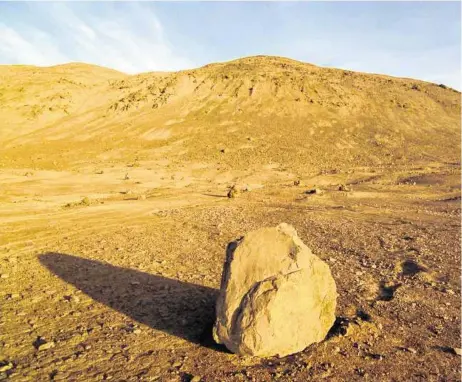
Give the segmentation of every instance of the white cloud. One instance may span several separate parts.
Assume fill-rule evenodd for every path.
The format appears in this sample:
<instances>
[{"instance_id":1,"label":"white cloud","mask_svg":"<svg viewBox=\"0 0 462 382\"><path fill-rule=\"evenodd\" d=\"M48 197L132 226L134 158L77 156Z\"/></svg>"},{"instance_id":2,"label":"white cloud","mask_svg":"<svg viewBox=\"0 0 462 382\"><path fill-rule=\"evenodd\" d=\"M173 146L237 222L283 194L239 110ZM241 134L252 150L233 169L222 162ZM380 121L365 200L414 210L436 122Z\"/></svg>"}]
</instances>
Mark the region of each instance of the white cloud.
<instances>
[{"instance_id":1,"label":"white cloud","mask_svg":"<svg viewBox=\"0 0 462 382\"><path fill-rule=\"evenodd\" d=\"M0 56L6 58L4 63L9 63L42 65L46 65L51 62L54 64L66 62L67 58L54 48L49 42L46 34L32 28L27 29L33 37L28 38L2 23L0 23Z\"/></svg>"},{"instance_id":2,"label":"white cloud","mask_svg":"<svg viewBox=\"0 0 462 382\"><path fill-rule=\"evenodd\" d=\"M69 62L83 62L96 64L129 73L149 71L171 71L195 67L194 63L175 49L169 42L163 31L162 24L149 5L143 4L129 3L122 7L113 6L103 13L93 12L91 7L76 7L71 3L48 3L47 7L36 8L34 3L30 8L31 12L37 13L37 17L46 17L46 26L39 29L30 27L24 23L0 22L0 63L9 64L13 63L46 66Z\"/></svg>"}]
</instances>

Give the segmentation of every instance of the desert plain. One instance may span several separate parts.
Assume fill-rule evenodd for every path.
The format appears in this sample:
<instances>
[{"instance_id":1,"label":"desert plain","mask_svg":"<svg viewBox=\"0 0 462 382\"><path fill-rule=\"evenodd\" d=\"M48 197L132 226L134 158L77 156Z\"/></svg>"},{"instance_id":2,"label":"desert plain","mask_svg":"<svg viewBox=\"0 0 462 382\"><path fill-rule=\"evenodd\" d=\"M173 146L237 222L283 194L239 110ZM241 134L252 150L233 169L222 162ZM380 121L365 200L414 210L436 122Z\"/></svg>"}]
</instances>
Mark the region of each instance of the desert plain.
<instances>
[{"instance_id":1,"label":"desert plain","mask_svg":"<svg viewBox=\"0 0 462 382\"><path fill-rule=\"evenodd\" d=\"M50 67L0 66L0 379L15 381L337 381L460 381L460 326L461 312L460 257L460 92L443 85L411 79L325 68L280 57L256 56L174 73L155 72L130 75L88 64L69 64ZM291 356L260 359L236 356L214 342L212 336L216 301L227 244L249 231L285 222L294 226L303 242L329 265L338 289L337 320L325 340ZM232 186L238 191L233 199L226 196Z\"/></svg>"}]
</instances>

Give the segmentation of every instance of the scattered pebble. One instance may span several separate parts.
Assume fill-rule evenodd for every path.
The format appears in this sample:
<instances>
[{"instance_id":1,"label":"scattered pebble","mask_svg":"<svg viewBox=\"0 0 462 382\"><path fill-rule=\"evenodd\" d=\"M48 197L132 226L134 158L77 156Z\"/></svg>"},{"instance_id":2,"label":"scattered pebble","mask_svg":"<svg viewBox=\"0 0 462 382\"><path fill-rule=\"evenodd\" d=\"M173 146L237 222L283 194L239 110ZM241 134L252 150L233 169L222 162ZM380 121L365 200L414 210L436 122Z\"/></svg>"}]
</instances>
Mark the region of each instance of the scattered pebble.
<instances>
[{"instance_id":1,"label":"scattered pebble","mask_svg":"<svg viewBox=\"0 0 462 382\"><path fill-rule=\"evenodd\" d=\"M38 349L39 351L46 350L53 348L55 345L55 343L53 342L49 342L42 344L38 346Z\"/></svg>"},{"instance_id":2,"label":"scattered pebble","mask_svg":"<svg viewBox=\"0 0 462 382\"><path fill-rule=\"evenodd\" d=\"M0 372L5 372L12 369L13 367L13 363L5 361L1 362L0 363Z\"/></svg>"},{"instance_id":3,"label":"scattered pebble","mask_svg":"<svg viewBox=\"0 0 462 382\"><path fill-rule=\"evenodd\" d=\"M234 198L238 196L239 195L239 191L235 185L233 185L229 190L227 196L229 198Z\"/></svg>"},{"instance_id":4,"label":"scattered pebble","mask_svg":"<svg viewBox=\"0 0 462 382\"><path fill-rule=\"evenodd\" d=\"M322 194L322 190L321 190L317 188L313 188L313 189L306 190L304 193L308 195L315 194L319 195Z\"/></svg>"},{"instance_id":5,"label":"scattered pebble","mask_svg":"<svg viewBox=\"0 0 462 382\"><path fill-rule=\"evenodd\" d=\"M41 337L39 337L34 341L33 345L38 351L47 350L52 348L55 346L55 342L53 341L48 342L44 339Z\"/></svg>"}]
</instances>

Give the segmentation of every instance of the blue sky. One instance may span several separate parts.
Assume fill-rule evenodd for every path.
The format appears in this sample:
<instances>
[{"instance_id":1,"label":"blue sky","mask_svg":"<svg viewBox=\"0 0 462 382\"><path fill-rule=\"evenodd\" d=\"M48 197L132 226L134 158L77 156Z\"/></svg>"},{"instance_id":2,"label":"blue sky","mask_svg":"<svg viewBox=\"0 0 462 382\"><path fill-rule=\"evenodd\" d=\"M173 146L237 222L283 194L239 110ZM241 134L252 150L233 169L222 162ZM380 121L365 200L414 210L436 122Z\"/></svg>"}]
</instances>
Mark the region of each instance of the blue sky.
<instances>
[{"instance_id":1,"label":"blue sky","mask_svg":"<svg viewBox=\"0 0 462 382\"><path fill-rule=\"evenodd\" d=\"M129 73L193 68L213 62L229 60L244 56L262 54L284 56L318 65L421 79L445 84L461 90L461 6L459 2L138 2L0 2L0 64L27 64L45 66L75 61L97 64Z\"/></svg>"}]
</instances>

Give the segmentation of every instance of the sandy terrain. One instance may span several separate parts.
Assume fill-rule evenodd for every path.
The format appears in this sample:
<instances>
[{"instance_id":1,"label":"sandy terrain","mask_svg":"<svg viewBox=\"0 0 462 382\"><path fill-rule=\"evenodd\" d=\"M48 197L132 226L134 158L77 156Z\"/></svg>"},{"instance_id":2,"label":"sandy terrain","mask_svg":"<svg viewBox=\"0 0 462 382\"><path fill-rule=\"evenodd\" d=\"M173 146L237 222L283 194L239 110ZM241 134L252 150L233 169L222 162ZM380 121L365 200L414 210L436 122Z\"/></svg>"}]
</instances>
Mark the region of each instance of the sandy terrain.
<instances>
[{"instance_id":1,"label":"sandy terrain","mask_svg":"<svg viewBox=\"0 0 462 382\"><path fill-rule=\"evenodd\" d=\"M309 380L352 381L460 381L460 358L453 349L460 348L461 289L460 273L460 92L420 81L326 69L281 58L254 57L178 73L149 73L131 77L108 69L78 63L50 68L0 67L0 190L0 378L16 381L305 381ZM283 221L293 225L304 242L331 266L339 294L337 321L327 339L293 356L260 360L239 357L214 344L211 335L215 302L227 243L258 227L277 225ZM227 199L228 188L234 184L242 191L237 198ZM323 193L310 194L315 187Z\"/></svg>"}]
</instances>

